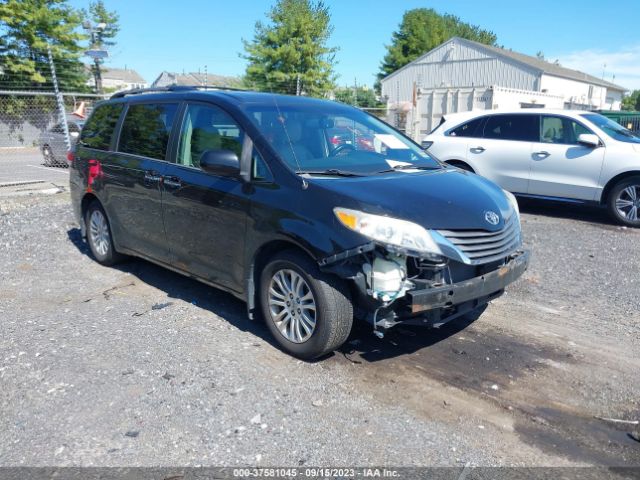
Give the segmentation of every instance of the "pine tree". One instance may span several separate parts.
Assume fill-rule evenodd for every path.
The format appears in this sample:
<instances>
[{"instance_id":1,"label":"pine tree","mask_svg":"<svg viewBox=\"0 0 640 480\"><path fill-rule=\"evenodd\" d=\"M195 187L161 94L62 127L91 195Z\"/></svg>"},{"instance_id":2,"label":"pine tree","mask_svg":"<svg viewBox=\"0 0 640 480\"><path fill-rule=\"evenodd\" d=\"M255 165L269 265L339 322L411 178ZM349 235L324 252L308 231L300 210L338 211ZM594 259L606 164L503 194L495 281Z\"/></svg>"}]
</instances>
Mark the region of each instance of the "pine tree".
<instances>
[{"instance_id":1,"label":"pine tree","mask_svg":"<svg viewBox=\"0 0 640 480\"><path fill-rule=\"evenodd\" d=\"M266 25L261 22L256 23L253 41L243 40L245 53L242 57L248 60L245 81L253 88L269 91L292 94L301 93L306 95L322 97L334 87L335 77L333 70L334 57L338 48L331 48L326 45L332 31L329 8L321 1L314 2L310 0L278 0L268 14L271 23Z\"/></svg>"},{"instance_id":2,"label":"pine tree","mask_svg":"<svg viewBox=\"0 0 640 480\"><path fill-rule=\"evenodd\" d=\"M79 12L69 6L66 0L6 0L0 3L0 64L2 71L0 82L5 88L20 89L52 89L50 70L47 54L47 45L50 45L61 90L84 90L87 77L86 72L80 60L82 50L81 43L85 37L79 32L81 17Z\"/></svg>"}]
</instances>

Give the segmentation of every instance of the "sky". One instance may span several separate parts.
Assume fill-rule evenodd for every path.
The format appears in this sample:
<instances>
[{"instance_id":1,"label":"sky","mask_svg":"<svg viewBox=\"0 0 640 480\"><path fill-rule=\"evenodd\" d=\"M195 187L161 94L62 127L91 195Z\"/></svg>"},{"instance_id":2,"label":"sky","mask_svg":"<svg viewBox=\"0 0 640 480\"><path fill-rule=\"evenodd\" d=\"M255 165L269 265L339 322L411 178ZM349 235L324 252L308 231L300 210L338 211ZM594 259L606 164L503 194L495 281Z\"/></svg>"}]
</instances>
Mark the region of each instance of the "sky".
<instances>
[{"instance_id":1,"label":"sky","mask_svg":"<svg viewBox=\"0 0 640 480\"><path fill-rule=\"evenodd\" d=\"M538 0L534 2L479 0L422 1L406 0L324 0L330 8L334 30L327 45L339 47L335 65L339 85L372 84L392 34L397 29L406 10L424 7L459 16L462 20L492 31L497 35L499 45L532 56L541 50L549 61L559 60L563 66L580 70L631 89L640 88L640 31L637 27L640 11L640 0L618 0L609 4L598 0ZM266 20L266 14L273 2L269 0L185 0L179 1L157 0L104 0L107 7L120 13L121 29L107 66L135 69L150 83L164 70L178 72L203 71L206 64L208 72L223 75L243 75L247 63L239 55L243 50L242 39L250 40L253 36L255 21ZM71 4L79 8L87 6L89 0L71 0Z\"/></svg>"}]
</instances>

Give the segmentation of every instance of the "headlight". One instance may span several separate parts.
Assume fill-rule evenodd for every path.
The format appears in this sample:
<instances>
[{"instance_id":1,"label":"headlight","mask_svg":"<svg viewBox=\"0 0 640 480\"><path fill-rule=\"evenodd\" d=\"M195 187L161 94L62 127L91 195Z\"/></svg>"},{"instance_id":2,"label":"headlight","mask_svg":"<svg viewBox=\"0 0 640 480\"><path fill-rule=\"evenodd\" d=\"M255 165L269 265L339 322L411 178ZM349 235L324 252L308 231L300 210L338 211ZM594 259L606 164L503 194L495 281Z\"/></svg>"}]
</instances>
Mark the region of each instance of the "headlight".
<instances>
[{"instance_id":1,"label":"headlight","mask_svg":"<svg viewBox=\"0 0 640 480\"><path fill-rule=\"evenodd\" d=\"M441 255L442 253L429 232L421 226L411 222L394 218L370 214L349 209L336 207L333 211L341 223L348 228L378 242L403 248L411 251Z\"/></svg>"},{"instance_id":2,"label":"headlight","mask_svg":"<svg viewBox=\"0 0 640 480\"><path fill-rule=\"evenodd\" d=\"M512 206L519 220L520 215L519 206L516 198L511 192L504 190L503 190L504 193L507 198Z\"/></svg>"}]
</instances>

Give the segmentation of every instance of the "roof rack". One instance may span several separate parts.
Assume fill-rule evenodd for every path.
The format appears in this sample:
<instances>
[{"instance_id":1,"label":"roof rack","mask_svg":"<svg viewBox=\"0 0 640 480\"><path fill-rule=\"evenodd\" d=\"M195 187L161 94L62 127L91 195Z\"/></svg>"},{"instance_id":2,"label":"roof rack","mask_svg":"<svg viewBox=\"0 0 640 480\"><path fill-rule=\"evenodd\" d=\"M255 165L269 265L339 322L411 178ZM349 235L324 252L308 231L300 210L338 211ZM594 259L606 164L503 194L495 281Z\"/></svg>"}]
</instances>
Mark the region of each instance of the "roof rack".
<instances>
[{"instance_id":1,"label":"roof rack","mask_svg":"<svg viewBox=\"0 0 640 480\"><path fill-rule=\"evenodd\" d=\"M110 97L111 99L120 98L130 95L134 95L147 93L168 92L175 92L199 90L219 90L242 91L247 91L246 89L213 85L171 85L163 87L155 87L131 89L115 93Z\"/></svg>"}]
</instances>

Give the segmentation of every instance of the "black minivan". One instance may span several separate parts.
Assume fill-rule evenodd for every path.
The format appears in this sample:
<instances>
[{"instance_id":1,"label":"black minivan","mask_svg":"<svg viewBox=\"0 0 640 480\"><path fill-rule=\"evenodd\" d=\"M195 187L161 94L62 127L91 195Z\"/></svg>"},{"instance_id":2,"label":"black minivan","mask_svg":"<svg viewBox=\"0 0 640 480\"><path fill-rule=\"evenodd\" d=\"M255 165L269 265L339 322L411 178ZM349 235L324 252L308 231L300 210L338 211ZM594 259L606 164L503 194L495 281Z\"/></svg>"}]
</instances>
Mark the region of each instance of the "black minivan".
<instances>
[{"instance_id":1,"label":"black minivan","mask_svg":"<svg viewBox=\"0 0 640 480\"><path fill-rule=\"evenodd\" d=\"M162 89L121 92L97 106L86 123L74 151L70 152L72 204L96 261L109 266L127 255L138 256L227 291L247 302L249 318L262 317L278 342L287 352L304 359L316 358L339 347L348 338L354 318L369 322L378 337L398 323L437 326L487 304L527 269L529 254L521 249L520 217L515 198L486 179L439 162L390 126L363 111L336 102L273 94L188 87L170 87ZM359 136L348 142L331 142L335 129Z\"/></svg>"}]
</instances>

